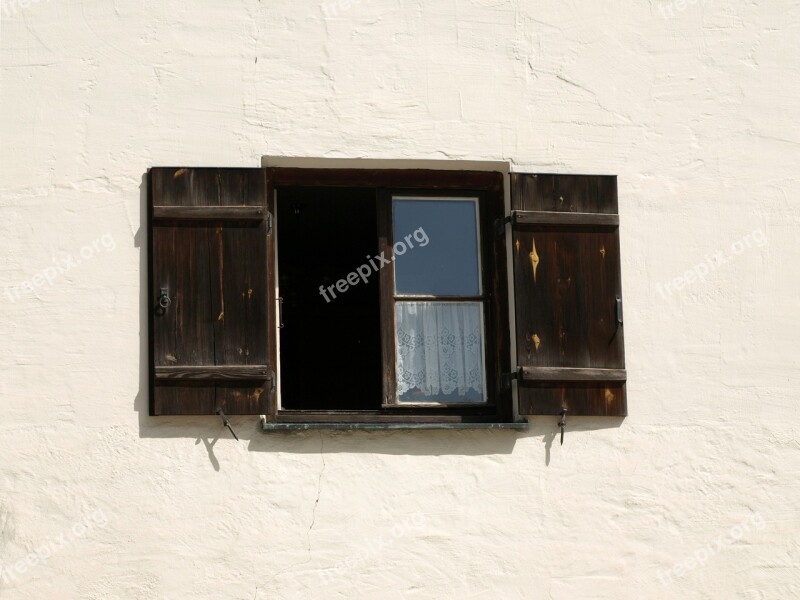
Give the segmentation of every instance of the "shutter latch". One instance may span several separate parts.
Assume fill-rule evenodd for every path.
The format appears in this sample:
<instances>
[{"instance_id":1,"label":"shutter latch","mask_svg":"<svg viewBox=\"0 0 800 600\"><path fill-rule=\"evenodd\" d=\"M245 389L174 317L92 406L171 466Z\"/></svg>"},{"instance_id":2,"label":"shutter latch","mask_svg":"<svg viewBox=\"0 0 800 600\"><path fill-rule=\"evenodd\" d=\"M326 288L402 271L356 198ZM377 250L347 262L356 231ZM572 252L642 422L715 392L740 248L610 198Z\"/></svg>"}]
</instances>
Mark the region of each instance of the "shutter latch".
<instances>
[{"instance_id":1,"label":"shutter latch","mask_svg":"<svg viewBox=\"0 0 800 600\"><path fill-rule=\"evenodd\" d=\"M495 220L494 224L494 228L495 238L498 240L503 239L505 234L505 225L509 223L514 224L516 221L516 214L513 210L511 214L503 218L499 218Z\"/></svg>"},{"instance_id":2,"label":"shutter latch","mask_svg":"<svg viewBox=\"0 0 800 600\"><path fill-rule=\"evenodd\" d=\"M221 407L216 409L216 414L220 415L223 421L224 426L228 428L235 439L239 442L239 438L236 435L227 417L223 411Z\"/></svg>"},{"instance_id":3,"label":"shutter latch","mask_svg":"<svg viewBox=\"0 0 800 600\"><path fill-rule=\"evenodd\" d=\"M160 288L160 293L158 301L158 314L163 315L171 304L172 301L169 295L169 289L164 287Z\"/></svg>"},{"instance_id":4,"label":"shutter latch","mask_svg":"<svg viewBox=\"0 0 800 600\"><path fill-rule=\"evenodd\" d=\"M565 428L566 426L566 413L568 412L566 408L562 408L561 414L561 418L558 424L560 428L560 444L563 446Z\"/></svg>"}]
</instances>

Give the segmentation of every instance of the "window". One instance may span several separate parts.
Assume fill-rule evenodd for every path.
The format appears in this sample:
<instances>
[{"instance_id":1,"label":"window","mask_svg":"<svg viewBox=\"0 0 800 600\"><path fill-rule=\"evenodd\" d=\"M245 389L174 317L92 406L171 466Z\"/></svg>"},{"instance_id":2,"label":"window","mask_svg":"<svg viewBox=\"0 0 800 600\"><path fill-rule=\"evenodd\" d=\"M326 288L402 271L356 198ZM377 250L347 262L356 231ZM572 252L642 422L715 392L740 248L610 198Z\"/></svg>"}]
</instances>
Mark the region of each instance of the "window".
<instances>
[{"instance_id":1,"label":"window","mask_svg":"<svg viewBox=\"0 0 800 600\"><path fill-rule=\"evenodd\" d=\"M492 222L503 215L501 176L496 173L452 173L388 171L332 171L278 169L270 170L276 244L277 302L276 419L307 422L324 420L373 421L437 420L449 422L510 420L510 392L500 388L502 368L508 371L508 330L505 261L490 233ZM502 290L503 310L489 304L490 290ZM483 269L494 260L503 260L503 269ZM507 340L503 345L487 346L486 339Z\"/></svg>"},{"instance_id":2,"label":"window","mask_svg":"<svg viewBox=\"0 0 800 600\"><path fill-rule=\"evenodd\" d=\"M149 173L150 281L151 414L263 414L270 423L507 423L513 420L512 381L516 378L519 414L624 415L626 410L616 187L613 176L511 175L511 214L504 207L504 175L496 172L465 171L267 168L253 169L152 168ZM511 328L517 337L512 363ZM511 297L517 318L508 317Z\"/></svg>"},{"instance_id":3,"label":"window","mask_svg":"<svg viewBox=\"0 0 800 600\"><path fill-rule=\"evenodd\" d=\"M479 198L451 197L391 196L393 269L394 277L389 274L385 279L392 292L392 301L386 313L395 315L393 327L395 375L393 392L387 399L389 403L432 404L482 403L488 400L485 372L484 298L480 264ZM408 250L416 237L405 232L422 233L422 239L413 253Z\"/></svg>"}]
</instances>

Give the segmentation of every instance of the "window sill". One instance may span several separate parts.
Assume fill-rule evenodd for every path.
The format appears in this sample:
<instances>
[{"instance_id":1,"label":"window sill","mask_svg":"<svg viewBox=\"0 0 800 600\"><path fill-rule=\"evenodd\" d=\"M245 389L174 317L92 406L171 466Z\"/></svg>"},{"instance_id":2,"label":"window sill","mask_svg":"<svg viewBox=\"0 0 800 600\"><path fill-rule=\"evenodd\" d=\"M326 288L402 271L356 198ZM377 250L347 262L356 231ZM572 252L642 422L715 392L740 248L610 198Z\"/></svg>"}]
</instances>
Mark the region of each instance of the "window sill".
<instances>
[{"instance_id":1,"label":"window sill","mask_svg":"<svg viewBox=\"0 0 800 600\"><path fill-rule=\"evenodd\" d=\"M342 422L318 423L281 423L267 422L262 419L262 428L263 432L288 431L324 430L366 430L370 431L383 430L487 430L491 429L498 430L529 430L529 425L528 421L514 422L451 422L401 423L397 422L371 423L346 423Z\"/></svg>"}]
</instances>

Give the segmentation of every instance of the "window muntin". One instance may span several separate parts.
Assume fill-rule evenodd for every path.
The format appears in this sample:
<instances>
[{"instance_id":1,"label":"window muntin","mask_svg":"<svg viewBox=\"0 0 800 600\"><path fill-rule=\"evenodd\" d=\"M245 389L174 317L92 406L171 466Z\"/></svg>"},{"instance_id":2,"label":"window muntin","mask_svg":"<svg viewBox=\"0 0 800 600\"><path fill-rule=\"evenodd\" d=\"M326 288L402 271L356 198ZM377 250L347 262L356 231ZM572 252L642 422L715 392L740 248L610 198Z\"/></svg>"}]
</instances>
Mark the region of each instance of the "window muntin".
<instances>
[{"instance_id":1,"label":"window muntin","mask_svg":"<svg viewBox=\"0 0 800 600\"><path fill-rule=\"evenodd\" d=\"M392 228L394 247L394 340L396 388L394 402L401 405L416 404L448 405L453 404L485 403L487 399L484 330L484 298L482 294L478 198L402 196L392 196ZM417 246L398 255L397 249L411 231L424 233L425 246Z\"/></svg>"}]
</instances>

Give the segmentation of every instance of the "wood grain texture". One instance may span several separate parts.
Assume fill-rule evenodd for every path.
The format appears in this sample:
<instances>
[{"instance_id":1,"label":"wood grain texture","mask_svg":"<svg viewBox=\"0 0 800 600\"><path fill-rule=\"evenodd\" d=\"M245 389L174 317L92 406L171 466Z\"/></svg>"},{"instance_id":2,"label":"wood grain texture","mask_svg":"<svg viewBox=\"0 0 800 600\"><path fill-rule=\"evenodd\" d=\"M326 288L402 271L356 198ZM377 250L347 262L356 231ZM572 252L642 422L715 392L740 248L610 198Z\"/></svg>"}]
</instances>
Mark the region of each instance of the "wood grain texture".
<instances>
[{"instance_id":1,"label":"wood grain texture","mask_svg":"<svg viewBox=\"0 0 800 600\"><path fill-rule=\"evenodd\" d=\"M153 211L153 220L254 220L259 221L264 219L266 214L264 207L228 206L194 206L190 207L180 206L154 206Z\"/></svg>"},{"instance_id":2,"label":"wood grain texture","mask_svg":"<svg viewBox=\"0 0 800 600\"><path fill-rule=\"evenodd\" d=\"M617 185L616 176L598 175L525 174L515 172L511 175L512 201L511 209L517 211L595 213L618 214Z\"/></svg>"},{"instance_id":3,"label":"wood grain texture","mask_svg":"<svg viewBox=\"0 0 800 600\"><path fill-rule=\"evenodd\" d=\"M486 332L487 388L490 392L490 400L495 403L499 420L510 421L514 419L511 390L504 385L504 374L511 372L510 353L510 326L506 242L504 238L497 238L494 234L494 223L505 214L504 188L502 180L494 179L484 192L481 205L481 238L484 253L482 263L484 288L487 292L487 300L485 304Z\"/></svg>"},{"instance_id":4,"label":"wood grain texture","mask_svg":"<svg viewBox=\"0 0 800 600\"><path fill-rule=\"evenodd\" d=\"M383 389L381 405L397 405L396 360L396 317L394 271L394 262L391 265L380 270L380 293L382 375ZM376 209L378 240L378 254L388 257L392 255L393 233L392 221L391 192L382 189L377 195L377 205Z\"/></svg>"},{"instance_id":5,"label":"wood grain texture","mask_svg":"<svg viewBox=\"0 0 800 600\"><path fill-rule=\"evenodd\" d=\"M561 383L546 383L536 382L519 387L519 411L521 415L561 415L562 408L566 408L569 416L627 416L626 386L624 382L613 382L593 383L573 382L568 385Z\"/></svg>"},{"instance_id":6,"label":"wood grain texture","mask_svg":"<svg viewBox=\"0 0 800 600\"><path fill-rule=\"evenodd\" d=\"M532 382L541 381L555 381L559 382L574 381L586 382L599 381L626 381L627 375L624 369L575 368L564 367L520 367L522 381Z\"/></svg>"},{"instance_id":7,"label":"wood grain texture","mask_svg":"<svg viewBox=\"0 0 800 600\"><path fill-rule=\"evenodd\" d=\"M449 171L418 169L325 169L279 168L266 168L268 179L278 186L303 186L395 188L441 190L484 190L497 187L502 188L503 176L500 172L477 171Z\"/></svg>"},{"instance_id":8,"label":"wood grain texture","mask_svg":"<svg viewBox=\"0 0 800 600\"><path fill-rule=\"evenodd\" d=\"M585 226L589 227L594 226L609 226L613 227L619 225L619 219L618 215L599 213L586 213L556 212L544 211L540 212L532 211L515 211L513 214L513 223L521 225L570 225Z\"/></svg>"},{"instance_id":9,"label":"wood grain texture","mask_svg":"<svg viewBox=\"0 0 800 600\"><path fill-rule=\"evenodd\" d=\"M226 365L210 365L206 366L181 366L155 367L156 379L192 380L264 380L270 377L270 369L268 365L250 365L246 366Z\"/></svg>"},{"instance_id":10,"label":"wood grain texture","mask_svg":"<svg viewBox=\"0 0 800 600\"><path fill-rule=\"evenodd\" d=\"M265 182L263 169L241 168L197 168L175 167L155 167L149 170L152 181L152 207L204 207L208 206L233 207L265 207Z\"/></svg>"}]
</instances>

